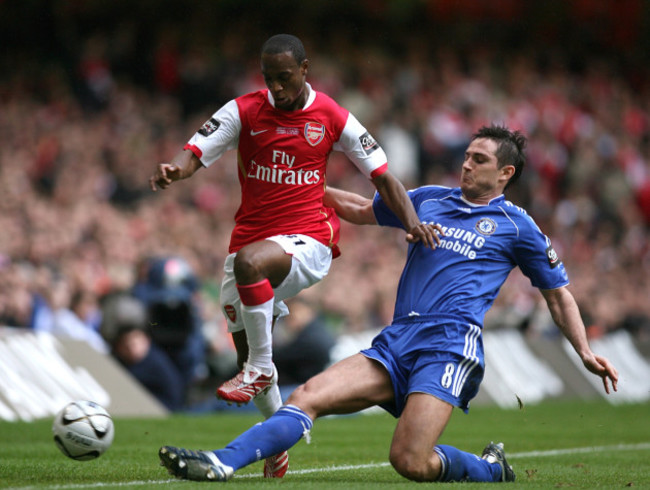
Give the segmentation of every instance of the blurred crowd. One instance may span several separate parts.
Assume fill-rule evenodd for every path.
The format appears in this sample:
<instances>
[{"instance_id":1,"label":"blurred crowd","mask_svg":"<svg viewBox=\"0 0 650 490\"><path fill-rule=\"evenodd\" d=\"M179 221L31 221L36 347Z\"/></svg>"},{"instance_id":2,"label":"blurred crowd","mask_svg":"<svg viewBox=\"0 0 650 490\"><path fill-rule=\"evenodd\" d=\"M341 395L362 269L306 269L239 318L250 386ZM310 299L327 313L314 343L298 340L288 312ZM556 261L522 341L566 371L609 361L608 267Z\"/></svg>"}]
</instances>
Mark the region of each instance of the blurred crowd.
<instances>
[{"instance_id":1,"label":"blurred crowd","mask_svg":"<svg viewBox=\"0 0 650 490\"><path fill-rule=\"evenodd\" d=\"M55 333L84 340L100 351L111 351L137 375L148 354L176 369L184 392L167 394L164 403L173 410L186 404L188 387L211 377L229 376L235 360L219 304L219 284L239 195L234 152L192 179L155 194L148 189L148 178L157 163L169 160L222 103L240 94L263 87L258 64L259 43L251 46L243 30L233 28L218 48L202 49L204 38L184 43L179 30L159 27L145 76L127 76L135 62L122 55L130 31L118 32L126 40L103 31L85 38L73 62L24 63L0 79L0 324ZM457 185L458 172L469 137L480 125L496 121L521 130L529 137L528 164L519 183L508 191L508 199L527 209L550 239L569 272L571 290L580 304L592 338L622 327L647 340L650 332L650 79L624 72L598 55L573 60L554 49L509 53L495 44L455 51L450 45L430 44L417 37L392 50L388 39L355 43L334 34L329 45L318 44L303 36L311 63L308 81L354 113L386 150L391 170L409 187L424 184ZM389 322L406 246L402 232L342 224L341 257L335 260L328 278L300 295L319 319L320 330L336 335L381 327ZM510 276L486 321L486 328L517 327L531 335L551 335L555 330L538 293L517 270ZM327 184L371 195L372 187L346 159L336 152L331 158ZM188 322L180 340L165 335L164 317ZM150 290L171 282L178 296L157 296ZM279 323L278 342L289 342L298 334ZM169 302L188 305L182 313L157 308ZM186 353L170 352L170 345L187 347Z\"/></svg>"}]
</instances>

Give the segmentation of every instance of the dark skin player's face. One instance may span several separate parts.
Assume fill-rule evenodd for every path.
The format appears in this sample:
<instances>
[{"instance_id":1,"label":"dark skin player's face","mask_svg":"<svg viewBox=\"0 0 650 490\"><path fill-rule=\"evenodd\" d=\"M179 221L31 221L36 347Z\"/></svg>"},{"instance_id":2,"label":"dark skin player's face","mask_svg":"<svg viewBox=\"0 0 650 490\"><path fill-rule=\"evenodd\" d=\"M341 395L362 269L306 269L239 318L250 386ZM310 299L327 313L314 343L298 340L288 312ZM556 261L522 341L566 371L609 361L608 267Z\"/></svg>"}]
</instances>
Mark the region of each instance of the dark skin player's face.
<instances>
[{"instance_id":1,"label":"dark skin player's face","mask_svg":"<svg viewBox=\"0 0 650 490\"><path fill-rule=\"evenodd\" d=\"M290 52L285 52L278 54L262 54L261 61L262 73L266 85L270 91L274 99L276 108L285 111L292 111L302 109L306 102L308 94L306 84L306 77L309 61L305 60L299 65Z\"/></svg>"}]
</instances>

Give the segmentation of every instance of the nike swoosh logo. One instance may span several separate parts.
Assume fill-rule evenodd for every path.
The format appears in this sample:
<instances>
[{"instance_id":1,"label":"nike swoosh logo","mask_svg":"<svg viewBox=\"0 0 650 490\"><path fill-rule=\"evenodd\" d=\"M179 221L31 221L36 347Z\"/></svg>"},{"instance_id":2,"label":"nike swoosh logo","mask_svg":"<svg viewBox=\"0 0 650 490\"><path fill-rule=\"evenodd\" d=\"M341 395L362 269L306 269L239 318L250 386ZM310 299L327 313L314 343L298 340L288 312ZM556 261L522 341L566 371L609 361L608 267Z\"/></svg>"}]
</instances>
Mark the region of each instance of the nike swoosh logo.
<instances>
[{"instance_id":1,"label":"nike swoosh logo","mask_svg":"<svg viewBox=\"0 0 650 490\"><path fill-rule=\"evenodd\" d=\"M269 130L268 129L264 129L264 130L255 131L251 130L250 133L251 136L255 136L257 135L265 132Z\"/></svg>"}]
</instances>

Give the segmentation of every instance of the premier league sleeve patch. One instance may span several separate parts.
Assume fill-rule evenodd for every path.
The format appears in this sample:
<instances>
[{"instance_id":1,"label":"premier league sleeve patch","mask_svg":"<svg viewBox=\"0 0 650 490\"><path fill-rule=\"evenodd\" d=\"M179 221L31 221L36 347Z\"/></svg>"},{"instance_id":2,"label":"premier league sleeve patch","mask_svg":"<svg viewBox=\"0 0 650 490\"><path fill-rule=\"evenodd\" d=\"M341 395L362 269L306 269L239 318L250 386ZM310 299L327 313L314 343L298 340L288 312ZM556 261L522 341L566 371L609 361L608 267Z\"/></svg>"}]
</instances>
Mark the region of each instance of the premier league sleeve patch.
<instances>
[{"instance_id":1,"label":"premier league sleeve patch","mask_svg":"<svg viewBox=\"0 0 650 490\"><path fill-rule=\"evenodd\" d=\"M366 131L359 139L361 145L366 155L369 155L379 148L379 146L375 139Z\"/></svg>"},{"instance_id":2,"label":"premier league sleeve patch","mask_svg":"<svg viewBox=\"0 0 650 490\"><path fill-rule=\"evenodd\" d=\"M545 252L546 252L547 257L548 261L551 268L554 268L558 266L561 262L555 250L554 250L552 246L548 246Z\"/></svg>"},{"instance_id":3,"label":"premier league sleeve patch","mask_svg":"<svg viewBox=\"0 0 650 490\"><path fill-rule=\"evenodd\" d=\"M211 118L207 121L206 121L198 131L198 133L206 137L207 137L216 131L220 127L221 123L213 118Z\"/></svg>"}]
</instances>

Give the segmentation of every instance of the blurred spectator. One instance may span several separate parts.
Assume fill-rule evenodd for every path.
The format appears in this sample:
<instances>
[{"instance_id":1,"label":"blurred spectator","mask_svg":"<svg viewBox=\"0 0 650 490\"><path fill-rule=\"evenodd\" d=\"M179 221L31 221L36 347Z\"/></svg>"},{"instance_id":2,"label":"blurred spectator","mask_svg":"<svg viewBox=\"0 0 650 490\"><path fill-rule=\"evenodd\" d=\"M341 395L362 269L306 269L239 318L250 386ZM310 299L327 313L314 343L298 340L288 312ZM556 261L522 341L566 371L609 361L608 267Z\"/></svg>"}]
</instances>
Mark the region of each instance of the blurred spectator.
<instances>
[{"instance_id":1,"label":"blurred spectator","mask_svg":"<svg viewBox=\"0 0 650 490\"><path fill-rule=\"evenodd\" d=\"M275 326L274 336L275 342L273 359L279 373L280 385L296 385L304 383L313 376L324 370L330 362L330 352L336 341L323 319L311 304L302 298L294 298L286 303L291 312L289 316L282 318Z\"/></svg>"},{"instance_id":2,"label":"blurred spectator","mask_svg":"<svg viewBox=\"0 0 650 490\"><path fill-rule=\"evenodd\" d=\"M38 323L38 319L47 314L49 307L43 297L37 290L34 279L35 273L35 267L27 262L7 262L0 269L0 296L1 304L0 319L2 325L23 328L33 328Z\"/></svg>"},{"instance_id":3,"label":"blurred spectator","mask_svg":"<svg viewBox=\"0 0 650 490\"><path fill-rule=\"evenodd\" d=\"M108 45L108 41L103 34L97 34L85 40L78 66L79 76L82 82L81 86L82 98L85 102L85 105L88 109L95 110L105 109L114 83L110 65L107 54Z\"/></svg>"},{"instance_id":4,"label":"blurred spectator","mask_svg":"<svg viewBox=\"0 0 650 490\"><path fill-rule=\"evenodd\" d=\"M185 386L188 388L208 375L205 360L207 346L203 332L203 322L198 304L198 296L199 282L186 260L178 257L160 258L155 257L146 261L146 271L144 279L135 284L132 291L133 296L141 301L146 306L149 325L149 333L154 343L166 353L176 366L183 377Z\"/></svg>"},{"instance_id":5,"label":"blurred spectator","mask_svg":"<svg viewBox=\"0 0 650 490\"><path fill-rule=\"evenodd\" d=\"M138 63L124 62L121 9L106 9L103 2L40 2L54 13L39 17L42 29L18 29L22 11L26 19L36 19L21 2L0 2L0 23L6 28L0 57L0 323L32 329L51 311L57 277L46 272L54 265L69 280L72 294L85 292L96 298L115 290L131 290L141 257L183 257L193 266L198 286L194 293L207 303L195 314L215 332L208 349L229 347L220 344L218 295L201 295L198 289L220 282L223 255L238 205L237 154L225 155L224 164L210 168L200 182L186 182L160 199L152 199L146 185L150 167L141 163L162 161L162 155L174 154L177 141L190 136L205 121L194 114L198 99L211 106L264 84L259 75L259 42L251 42L249 25L276 32L281 26L301 26L313 7L323 28L302 35L315 58L311 76L316 90L321 84L337 98L354 97L386 149L397 153L394 170L416 185L453 183L461 161L456 153L467 134L486 121L503 121L530 136L529 169L506 197L529 210L566 262L578 301L601 331L625 328L646 339L650 316L650 75L645 42L630 43L624 52L611 52L611 38L602 29L601 50L586 22L574 22L569 30L581 42L554 46L547 30L560 23L531 20L530 33L518 37L515 51L511 40L515 27L495 18L480 25L463 23L462 34L455 31L450 16L441 27L435 2L393 2L390 9L360 16L363 4L344 3L353 14L358 9L353 29L341 22L341 6L324 11L306 2L280 18L265 9L243 9L241 2L219 2L198 8L190 19L177 14L185 11L180 2L170 2L145 29L136 29L137 41L127 51L136 50ZM401 269L403 244L385 229L383 232L342 224L340 247L343 253L328 279L308 292L331 329L341 334L385 325L396 286L394 268ZM509 325L531 335L547 332L547 319L537 317L539 294L515 276L508 278L487 328ZM327 183L371 195L370 185L356 177L354 167L334 152ZM581 2L586 10L591 3L598 3L603 12L620 13L620 2ZM97 323L73 307L74 300L66 306L91 328ZM379 20L385 36L374 35ZM644 30L629 30L630 35L647 35ZM198 33L187 38L179 32Z\"/></svg>"},{"instance_id":6,"label":"blurred spectator","mask_svg":"<svg viewBox=\"0 0 650 490\"><path fill-rule=\"evenodd\" d=\"M186 383L178 369L164 351L153 342L148 332L148 324L146 307L141 301L127 294L116 294L106 298L103 305L103 320L101 326L101 333L111 347L111 352L115 357L141 384L169 410L174 411L180 410L185 405Z\"/></svg>"},{"instance_id":7,"label":"blurred spectator","mask_svg":"<svg viewBox=\"0 0 650 490\"><path fill-rule=\"evenodd\" d=\"M72 339L85 342L99 352L108 353L109 348L92 322L96 320L94 308L97 306L90 293L76 292L72 291L70 281L64 277L59 277L53 281L49 297L48 315L41 315L41 323L34 326L36 330L49 332L56 337Z\"/></svg>"},{"instance_id":8,"label":"blurred spectator","mask_svg":"<svg viewBox=\"0 0 650 490\"><path fill-rule=\"evenodd\" d=\"M108 353L108 348L98 331L99 310L94 294L90 291L85 291L76 287L71 279L48 266L35 267L27 262L11 263L7 262L0 265L0 326L28 328L38 332L47 332L57 337L81 341L86 343L99 352Z\"/></svg>"}]
</instances>

